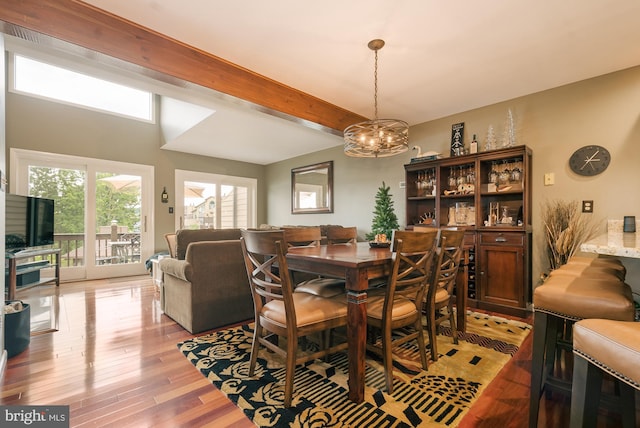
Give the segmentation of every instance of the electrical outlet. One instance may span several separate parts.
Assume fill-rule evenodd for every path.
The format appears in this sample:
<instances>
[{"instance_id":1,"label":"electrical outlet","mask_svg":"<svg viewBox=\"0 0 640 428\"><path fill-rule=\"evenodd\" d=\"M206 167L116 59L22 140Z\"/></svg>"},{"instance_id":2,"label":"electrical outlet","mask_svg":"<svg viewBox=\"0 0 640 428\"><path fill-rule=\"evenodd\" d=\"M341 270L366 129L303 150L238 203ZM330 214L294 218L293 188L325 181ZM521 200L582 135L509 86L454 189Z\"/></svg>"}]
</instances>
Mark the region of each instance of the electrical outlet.
<instances>
[{"instance_id":1,"label":"electrical outlet","mask_svg":"<svg viewBox=\"0 0 640 428\"><path fill-rule=\"evenodd\" d=\"M555 180L554 173L545 173L544 176L544 185L547 186L553 185Z\"/></svg>"},{"instance_id":2,"label":"electrical outlet","mask_svg":"<svg viewBox=\"0 0 640 428\"><path fill-rule=\"evenodd\" d=\"M593 200L583 200L582 203L582 212L585 213L593 213Z\"/></svg>"},{"instance_id":3,"label":"electrical outlet","mask_svg":"<svg viewBox=\"0 0 640 428\"><path fill-rule=\"evenodd\" d=\"M400 189L404 189L406 186L405 182L404 181L400 181L402 182L399 182L399 187Z\"/></svg>"}]
</instances>

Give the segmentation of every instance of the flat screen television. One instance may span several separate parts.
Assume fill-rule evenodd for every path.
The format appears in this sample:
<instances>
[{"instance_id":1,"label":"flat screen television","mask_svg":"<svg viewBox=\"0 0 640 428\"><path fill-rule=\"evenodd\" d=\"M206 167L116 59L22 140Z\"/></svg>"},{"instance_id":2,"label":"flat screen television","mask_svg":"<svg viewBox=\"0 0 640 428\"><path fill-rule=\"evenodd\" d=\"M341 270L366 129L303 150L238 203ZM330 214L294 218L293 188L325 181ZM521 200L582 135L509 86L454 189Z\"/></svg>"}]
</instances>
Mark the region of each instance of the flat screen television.
<instances>
[{"instance_id":1,"label":"flat screen television","mask_svg":"<svg viewBox=\"0 0 640 428\"><path fill-rule=\"evenodd\" d=\"M6 194L6 201L5 224L5 247L7 252L15 252L29 248L54 244L54 200L50 199L18 195L10 194Z\"/></svg>"}]
</instances>

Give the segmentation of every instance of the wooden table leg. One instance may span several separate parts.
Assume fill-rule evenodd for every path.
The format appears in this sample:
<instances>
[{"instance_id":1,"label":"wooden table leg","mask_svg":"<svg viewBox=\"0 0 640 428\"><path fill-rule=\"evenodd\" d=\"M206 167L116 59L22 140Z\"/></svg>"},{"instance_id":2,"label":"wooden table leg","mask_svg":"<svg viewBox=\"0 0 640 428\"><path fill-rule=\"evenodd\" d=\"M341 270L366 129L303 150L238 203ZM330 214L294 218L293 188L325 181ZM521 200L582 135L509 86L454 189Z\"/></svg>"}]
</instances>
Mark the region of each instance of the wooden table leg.
<instances>
[{"instance_id":1,"label":"wooden table leg","mask_svg":"<svg viewBox=\"0 0 640 428\"><path fill-rule=\"evenodd\" d=\"M366 300L367 296L366 289L368 284L366 271L354 270L347 272L347 279L346 283L347 291L348 313L347 338L349 344L348 349L349 374L348 381L349 390L348 397L352 402L361 403L364 399L365 375L365 365L367 322Z\"/></svg>"}]
</instances>

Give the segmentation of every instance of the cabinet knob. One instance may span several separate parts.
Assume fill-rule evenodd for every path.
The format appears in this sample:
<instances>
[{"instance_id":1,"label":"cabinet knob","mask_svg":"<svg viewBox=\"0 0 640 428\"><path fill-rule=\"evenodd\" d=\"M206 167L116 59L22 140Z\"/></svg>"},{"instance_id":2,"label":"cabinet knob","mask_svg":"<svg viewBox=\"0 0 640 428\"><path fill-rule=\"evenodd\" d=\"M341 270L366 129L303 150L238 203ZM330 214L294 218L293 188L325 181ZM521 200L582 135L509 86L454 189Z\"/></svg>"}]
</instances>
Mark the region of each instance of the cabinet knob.
<instances>
[{"instance_id":1,"label":"cabinet knob","mask_svg":"<svg viewBox=\"0 0 640 428\"><path fill-rule=\"evenodd\" d=\"M495 242L505 242L508 240L505 237L501 236L500 236L495 239Z\"/></svg>"}]
</instances>

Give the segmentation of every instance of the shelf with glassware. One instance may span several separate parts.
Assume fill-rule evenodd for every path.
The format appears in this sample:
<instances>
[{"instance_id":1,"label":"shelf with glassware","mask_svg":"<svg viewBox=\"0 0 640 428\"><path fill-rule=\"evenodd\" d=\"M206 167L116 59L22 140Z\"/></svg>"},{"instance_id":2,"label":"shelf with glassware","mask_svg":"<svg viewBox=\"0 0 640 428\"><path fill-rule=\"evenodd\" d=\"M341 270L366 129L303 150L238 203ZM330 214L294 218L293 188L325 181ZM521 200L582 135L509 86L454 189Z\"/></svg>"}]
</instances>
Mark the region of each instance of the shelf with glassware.
<instances>
[{"instance_id":1,"label":"shelf with glassware","mask_svg":"<svg viewBox=\"0 0 640 428\"><path fill-rule=\"evenodd\" d=\"M531 150L525 146L517 146L472 154L405 164L406 184L406 225L410 229L419 224L443 227L461 227L467 231L469 245L467 249L471 258L466 280L470 305L517 314L522 312L509 312L510 307L525 308L530 298L530 279L526 279L530 271L531 200ZM504 261L513 262L516 256L525 261L507 272L499 266Z\"/></svg>"}]
</instances>

